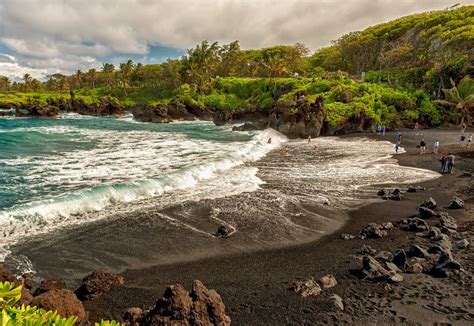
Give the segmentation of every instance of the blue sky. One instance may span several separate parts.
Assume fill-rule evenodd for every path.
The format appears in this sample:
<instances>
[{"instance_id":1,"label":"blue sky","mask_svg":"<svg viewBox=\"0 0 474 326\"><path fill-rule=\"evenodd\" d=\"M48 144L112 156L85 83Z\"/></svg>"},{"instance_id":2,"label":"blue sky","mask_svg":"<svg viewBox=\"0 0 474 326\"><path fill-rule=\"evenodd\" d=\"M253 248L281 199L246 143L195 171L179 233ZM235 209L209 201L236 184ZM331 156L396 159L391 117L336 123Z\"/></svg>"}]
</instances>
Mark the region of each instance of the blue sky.
<instances>
[{"instance_id":1,"label":"blue sky","mask_svg":"<svg viewBox=\"0 0 474 326\"><path fill-rule=\"evenodd\" d=\"M41 79L52 73L71 73L79 69L99 68L104 62L120 63L130 58L136 62L149 63L158 63L170 58L179 57L189 48L205 39L224 43L239 40L243 48L255 48L280 44L303 43L313 50L326 46L343 34L406 15L422 11L443 9L456 3L473 4L473 0L310 0L111 0L0 0L0 74L16 79L26 73Z\"/></svg>"}]
</instances>

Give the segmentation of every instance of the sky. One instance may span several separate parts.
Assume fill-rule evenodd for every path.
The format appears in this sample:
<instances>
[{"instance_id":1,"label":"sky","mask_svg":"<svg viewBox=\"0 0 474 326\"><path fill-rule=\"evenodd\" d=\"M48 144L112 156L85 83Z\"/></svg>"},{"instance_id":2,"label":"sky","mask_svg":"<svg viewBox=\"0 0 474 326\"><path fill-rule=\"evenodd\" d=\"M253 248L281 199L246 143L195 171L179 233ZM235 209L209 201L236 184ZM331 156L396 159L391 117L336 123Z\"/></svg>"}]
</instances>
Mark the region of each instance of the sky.
<instances>
[{"instance_id":1,"label":"sky","mask_svg":"<svg viewBox=\"0 0 474 326\"><path fill-rule=\"evenodd\" d=\"M205 39L222 43L239 40L243 49L283 44L305 43L312 51L328 45L343 34L417 12L442 9L457 4L474 4L474 0L0 0L0 74L16 80L26 73L43 80L49 73L71 73L79 69L99 68L105 61L117 64L130 58L136 62L157 63L181 56L188 49Z\"/></svg>"}]
</instances>

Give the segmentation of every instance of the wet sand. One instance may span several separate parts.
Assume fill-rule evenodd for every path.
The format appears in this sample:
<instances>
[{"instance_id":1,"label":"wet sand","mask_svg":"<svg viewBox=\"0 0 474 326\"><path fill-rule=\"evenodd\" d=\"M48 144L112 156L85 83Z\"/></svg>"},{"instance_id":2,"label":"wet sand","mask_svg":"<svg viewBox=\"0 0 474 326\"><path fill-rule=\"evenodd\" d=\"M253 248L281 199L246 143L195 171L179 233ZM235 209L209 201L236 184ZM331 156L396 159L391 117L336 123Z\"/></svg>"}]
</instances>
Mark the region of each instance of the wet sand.
<instances>
[{"instance_id":1,"label":"wet sand","mask_svg":"<svg viewBox=\"0 0 474 326\"><path fill-rule=\"evenodd\" d=\"M453 151L457 157L455 174L445 175L441 178L416 185L426 187L426 191L405 195L402 201L378 201L349 212L349 216L318 204L309 202L303 206L286 208L289 215L302 211L308 211L307 226L317 220L311 218L312 214L327 216L337 221L315 240L309 236L307 243L259 251L239 250L231 251L236 246L243 246L251 240L243 238L229 246L226 239L214 239L216 248L227 247L229 255L205 258L212 253L195 254L193 261L146 266L142 268L128 269L122 256L116 258L118 269L126 279L125 286L116 288L102 297L85 304L91 319L112 318L119 319L126 308L133 307L148 308L160 297L167 285L177 283L189 287L194 279L199 279L210 288L216 289L221 295L234 325L339 324L344 322L365 325L371 323L386 324L404 322L408 324L428 324L437 323L472 324L474 320L472 277L472 250L455 254L466 271L451 279L435 279L426 274L405 275L405 281L387 291L382 283L362 282L350 273L351 269L361 268L361 257L355 254L364 243L378 250L407 249L418 238L414 235L395 228L383 239L341 240L340 234L345 233L357 235L363 227L372 222L380 223L405 218L414 214L419 203L430 196L436 199L441 207L446 206L453 195L458 195L465 200L467 209L449 212L458 220L463 237L473 241L472 205L474 201L473 179L461 177L462 170L473 171L473 148L466 154L466 148L444 145L458 138L456 132L429 132L424 139L430 144L432 137L440 138L443 150ZM74 256L64 257L57 256L71 248L76 255L83 248L91 249L103 260L101 249L106 244L109 257L104 261L114 261L106 230L95 227L84 227L74 230L75 236L64 234L63 241L54 240L54 246L46 240L16 248L36 257L34 262L41 274L41 263L49 268L47 277L66 275L72 286L80 273L84 275L93 268L104 267L100 261L77 268L77 261L85 261ZM302 298L288 290L295 281L302 280L312 276L318 278L329 273L334 274L339 285L315 298ZM438 154L419 155L414 147L419 137L411 133L403 134L408 153L397 156L401 165L437 170ZM129 246L130 256L134 254L142 257L148 253L137 252L129 238L143 237L146 242L146 235L135 234L124 225L122 241L116 247ZM341 296L346 307L344 311L335 311L329 299L333 292ZM250 194L246 199L249 204L262 198ZM376 200L375 188L372 193L363 193L368 199ZM192 244L183 236L182 248ZM384 140L393 140L394 134L387 134ZM192 206L191 211L196 215L199 210ZM122 218L118 223L133 223ZM204 226L210 230L218 224ZM283 150L273 155L283 155Z\"/></svg>"}]
</instances>

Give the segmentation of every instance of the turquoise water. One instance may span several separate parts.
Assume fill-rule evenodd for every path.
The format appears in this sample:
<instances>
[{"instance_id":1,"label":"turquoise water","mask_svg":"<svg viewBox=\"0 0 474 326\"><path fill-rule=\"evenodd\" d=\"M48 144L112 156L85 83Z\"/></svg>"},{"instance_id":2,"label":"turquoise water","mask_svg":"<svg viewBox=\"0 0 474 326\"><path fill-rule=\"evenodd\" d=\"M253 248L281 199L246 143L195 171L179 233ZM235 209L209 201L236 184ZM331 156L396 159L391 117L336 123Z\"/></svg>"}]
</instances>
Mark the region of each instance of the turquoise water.
<instances>
[{"instance_id":1,"label":"turquoise water","mask_svg":"<svg viewBox=\"0 0 474 326\"><path fill-rule=\"evenodd\" d=\"M173 201L173 194L180 197L184 192L190 196L209 180L221 180L215 192L235 192L237 187L245 187L242 191L255 189L260 185L253 169L243 169L238 173L246 182L233 181L227 183L226 173L240 167L243 163L260 158L279 143L277 134L273 145L265 143L272 131L245 133L232 132L229 127L220 127L208 122L193 122L164 124L138 123L130 117L94 117L74 115L64 115L56 119L0 118L0 226L5 238L9 239L18 234L32 234L56 225L67 224L73 216L104 209L118 203L127 203L168 194L168 200ZM81 219L76 217L75 222Z\"/></svg>"}]
</instances>

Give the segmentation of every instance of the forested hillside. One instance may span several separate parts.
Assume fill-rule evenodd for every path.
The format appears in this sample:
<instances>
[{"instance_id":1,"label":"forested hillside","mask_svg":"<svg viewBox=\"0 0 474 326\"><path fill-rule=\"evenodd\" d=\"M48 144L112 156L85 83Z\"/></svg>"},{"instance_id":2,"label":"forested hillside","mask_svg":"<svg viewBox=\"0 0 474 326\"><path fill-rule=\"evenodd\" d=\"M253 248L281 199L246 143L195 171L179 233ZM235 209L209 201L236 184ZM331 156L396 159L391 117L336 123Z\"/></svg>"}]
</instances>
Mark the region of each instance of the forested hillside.
<instances>
[{"instance_id":1,"label":"forested hillside","mask_svg":"<svg viewBox=\"0 0 474 326\"><path fill-rule=\"evenodd\" d=\"M304 96L308 102L318 98L323 100L327 124L343 124L350 116L370 116L374 122L395 126L408 125L418 121L429 126L472 120L474 82L468 77L474 73L474 5L457 9L416 14L345 35L335 41L332 46L319 50L313 54L303 44L283 45L254 50L242 50L238 41L223 45L206 41L187 51L183 58L170 60L161 64L145 65L128 60L117 67L110 63L104 63L100 69L92 68L87 71L78 70L73 75L53 74L42 82L25 73L22 82L11 82L10 78L0 76L0 103L57 103L58 99L69 98L70 94L87 104L100 102L102 98L113 96L122 106L183 104L197 109L230 110L245 107L270 108L286 101L291 108L291 101ZM456 88L464 77L462 97Z\"/></svg>"}]
</instances>

